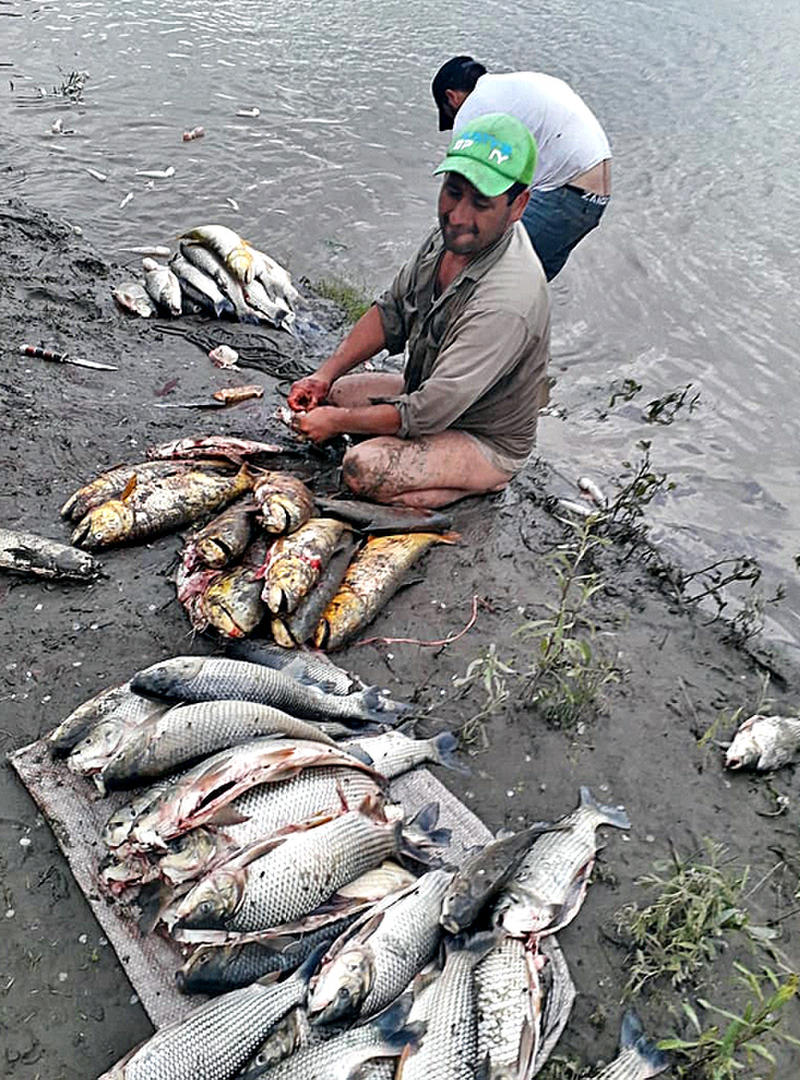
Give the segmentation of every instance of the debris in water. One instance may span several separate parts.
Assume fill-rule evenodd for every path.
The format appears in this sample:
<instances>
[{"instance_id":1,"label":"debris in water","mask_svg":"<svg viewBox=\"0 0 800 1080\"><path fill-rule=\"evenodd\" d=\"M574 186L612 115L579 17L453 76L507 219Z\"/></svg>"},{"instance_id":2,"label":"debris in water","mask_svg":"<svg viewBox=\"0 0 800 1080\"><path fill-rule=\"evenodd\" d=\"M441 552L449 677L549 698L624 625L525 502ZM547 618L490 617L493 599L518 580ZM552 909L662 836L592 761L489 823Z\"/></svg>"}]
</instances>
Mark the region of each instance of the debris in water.
<instances>
[{"instance_id":1,"label":"debris in water","mask_svg":"<svg viewBox=\"0 0 800 1080\"><path fill-rule=\"evenodd\" d=\"M175 175L175 171L174 167L170 166L163 170L144 170L136 171L135 175L140 176L157 179L165 179L170 178Z\"/></svg>"},{"instance_id":2,"label":"debris in water","mask_svg":"<svg viewBox=\"0 0 800 1080\"><path fill-rule=\"evenodd\" d=\"M94 169L90 167L86 167L86 170L92 177L101 182L105 182L108 178L107 175Z\"/></svg>"},{"instance_id":3,"label":"debris in water","mask_svg":"<svg viewBox=\"0 0 800 1080\"><path fill-rule=\"evenodd\" d=\"M182 141L187 142L203 137L205 133L203 126L198 126L190 130L182 132Z\"/></svg>"},{"instance_id":4,"label":"debris in water","mask_svg":"<svg viewBox=\"0 0 800 1080\"><path fill-rule=\"evenodd\" d=\"M250 109L239 109L237 112L237 116L242 117L255 118L260 115L260 108L254 107Z\"/></svg>"},{"instance_id":5,"label":"debris in water","mask_svg":"<svg viewBox=\"0 0 800 1080\"><path fill-rule=\"evenodd\" d=\"M239 205L236 200L231 197L226 197L226 202L231 206L234 211L239 212Z\"/></svg>"},{"instance_id":6,"label":"debris in water","mask_svg":"<svg viewBox=\"0 0 800 1080\"><path fill-rule=\"evenodd\" d=\"M123 209L133 200L134 196L133 192L128 192L121 201L118 208Z\"/></svg>"}]
</instances>

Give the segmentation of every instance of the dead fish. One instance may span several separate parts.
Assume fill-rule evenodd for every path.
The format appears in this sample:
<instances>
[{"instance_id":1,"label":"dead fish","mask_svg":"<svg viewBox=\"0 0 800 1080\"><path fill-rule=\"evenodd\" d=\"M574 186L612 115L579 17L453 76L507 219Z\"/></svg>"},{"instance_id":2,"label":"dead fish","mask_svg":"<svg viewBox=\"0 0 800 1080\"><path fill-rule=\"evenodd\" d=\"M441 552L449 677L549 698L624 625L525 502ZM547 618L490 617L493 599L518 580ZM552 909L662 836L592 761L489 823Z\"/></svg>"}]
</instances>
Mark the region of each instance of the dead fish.
<instances>
[{"instance_id":1,"label":"dead fish","mask_svg":"<svg viewBox=\"0 0 800 1080\"><path fill-rule=\"evenodd\" d=\"M130 834L131 841L141 848L163 848L168 840L208 822L222 823L222 811L238 796L258 785L283 779L302 768L341 765L370 772L365 765L336 746L316 741L265 737L252 740L214 754L183 774L164 795L160 796L136 822Z\"/></svg>"},{"instance_id":2,"label":"dead fish","mask_svg":"<svg viewBox=\"0 0 800 1080\"><path fill-rule=\"evenodd\" d=\"M335 940L328 950L318 972L311 981L308 1008L313 1023L326 1024L367 1017L378 1013L398 997L414 978L434 957L442 935L439 919L442 899L452 879L452 873L444 870L431 870L401 892L393 895L373 908Z\"/></svg>"},{"instance_id":3,"label":"dead fish","mask_svg":"<svg viewBox=\"0 0 800 1080\"><path fill-rule=\"evenodd\" d=\"M752 764L757 770L772 770L787 764L793 759L800 745L800 717L767 716L756 714L745 720L738 729L726 753L726 768L738 769Z\"/></svg>"},{"instance_id":4,"label":"dead fish","mask_svg":"<svg viewBox=\"0 0 800 1080\"><path fill-rule=\"evenodd\" d=\"M123 209L133 200L134 196L134 192L128 192L123 198L120 202L119 209Z\"/></svg>"},{"instance_id":5,"label":"dead fish","mask_svg":"<svg viewBox=\"0 0 800 1080\"><path fill-rule=\"evenodd\" d=\"M374 687L345 695L326 694L315 687L298 682L283 672L243 661L217 657L185 656L165 660L137 673L131 681L132 689L137 693L184 702L223 699L260 701L305 719L395 722L410 708L384 696Z\"/></svg>"},{"instance_id":6,"label":"dead fish","mask_svg":"<svg viewBox=\"0 0 800 1080\"><path fill-rule=\"evenodd\" d=\"M128 802L119 807L111 813L105 824L102 835L105 846L112 850L120 848L127 843L131 832L135 824L151 805L166 792L171 790L174 778L168 777L155 783L148 788L138 793Z\"/></svg>"},{"instance_id":7,"label":"dead fish","mask_svg":"<svg viewBox=\"0 0 800 1080\"><path fill-rule=\"evenodd\" d=\"M177 316L181 314L182 306L182 297L180 284L176 276L169 268L162 265L151 258L145 257L142 262L145 278L145 288L159 309L164 310L172 316Z\"/></svg>"},{"instance_id":8,"label":"dead fish","mask_svg":"<svg viewBox=\"0 0 800 1080\"><path fill-rule=\"evenodd\" d=\"M146 453L147 459L192 458L221 457L233 460L265 454L274 454L283 452L283 448L279 445L238 438L230 436L200 436L184 438L149 448Z\"/></svg>"},{"instance_id":9,"label":"dead fish","mask_svg":"<svg viewBox=\"0 0 800 1080\"><path fill-rule=\"evenodd\" d=\"M105 689L77 707L55 728L48 734L47 739L52 754L56 757L63 757L86 736L94 725L107 714L113 711L122 700L132 695L129 681Z\"/></svg>"},{"instance_id":10,"label":"dead fish","mask_svg":"<svg viewBox=\"0 0 800 1080\"><path fill-rule=\"evenodd\" d=\"M190 230L182 235L179 239L200 243L212 250L222 259L228 269L240 283L248 284L253 280L254 272L252 249L239 235L229 228L219 225L205 225Z\"/></svg>"},{"instance_id":11,"label":"dead fish","mask_svg":"<svg viewBox=\"0 0 800 1080\"><path fill-rule=\"evenodd\" d=\"M445 929L454 934L468 929L475 921L487 903L509 880L537 838L555 828L551 823L539 822L527 828L490 842L477 852L469 856L456 875L442 903L441 922Z\"/></svg>"},{"instance_id":12,"label":"dead fish","mask_svg":"<svg viewBox=\"0 0 800 1080\"><path fill-rule=\"evenodd\" d=\"M489 1075L498 1078L523 1078L531 1076L539 1046L544 995L538 971L546 962L543 956L533 954L520 939L504 936L475 967L478 1020L478 1061L489 1060Z\"/></svg>"},{"instance_id":13,"label":"dead fish","mask_svg":"<svg viewBox=\"0 0 800 1080\"><path fill-rule=\"evenodd\" d=\"M641 1021L634 1009L629 1009L623 1018L621 1029L619 1054L608 1066L593 1076L593 1080L648 1080L666 1071L670 1064L669 1056L647 1040Z\"/></svg>"},{"instance_id":14,"label":"dead fish","mask_svg":"<svg viewBox=\"0 0 800 1080\"><path fill-rule=\"evenodd\" d=\"M207 621L203 608L203 601L206 591L222 571L199 564L197 569L190 568L189 561L194 566L194 551L185 548L175 576L176 598L184 609L194 629L201 633L206 629Z\"/></svg>"},{"instance_id":15,"label":"dead fish","mask_svg":"<svg viewBox=\"0 0 800 1080\"><path fill-rule=\"evenodd\" d=\"M73 543L91 549L148 538L172 530L213 512L251 489L253 477L246 465L233 477L215 476L199 471L189 471L161 478L139 485L134 478L129 485L129 490L89 512L78 525L71 538Z\"/></svg>"},{"instance_id":16,"label":"dead fish","mask_svg":"<svg viewBox=\"0 0 800 1080\"><path fill-rule=\"evenodd\" d=\"M418 531L429 532L445 531L451 527L452 521L451 517L443 513L422 508L412 508L381 505L359 500L316 498L317 506L327 515L345 520L360 530L375 535Z\"/></svg>"},{"instance_id":17,"label":"dead fish","mask_svg":"<svg viewBox=\"0 0 800 1080\"><path fill-rule=\"evenodd\" d=\"M224 369L235 368L239 357L238 351L225 345L221 345L209 351L208 355L212 362L216 367Z\"/></svg>"},{"instance_id":18,"label":"dead fish","mask_svg":"<svg viewBox=\"0 0 800 1080\"><path fill-rule=\"evenodd\" d=\"M269 610L275 614L290 613L295 610L300 602L314 587L335 550L346 525L332 518L312 518L289 534L278 538L271 547L261 571L263 579L263 598Z\"/></svg>"},{"instance_id":19,"label":"dead fish","mask_svg":"<svg viewBox=\"0 0 800 1080\"><path fill-rule=\"evenodd\" d=\"M594 480L586 475L578 478L577 484L580 491L598 507L603 510L608 508L608 499Z\"/></svg>"},{"instance_id":20,"label":"dead fish","mask_svg":"<svg viewBox=\"0 0 800 1080\"><path fill-rule=\"evenodd\" d=\"M495 920L512 936L552 934L567 925L579 910L584 898L596 851L596 829L603 824L622 829L630 829L630 821L622 808L599 805L587 787L581 787L579 807L555 823L562 828L541 836L525 856L498 899L494 913Z\"/></svg>"},{"instance_id":21,"label":"dead fish","mask_svg":"<svg viewBox=\"0 0 800 1080\"><path fill-rule=\"evenodd\" d=\"M108 178L107 174L101 172L90 167L86 167L86 172L95 179L101 182L105 182Z\"/></svg>"},{"instance_id":22,"label":"dead fish","mask_svg":"<svg viewBox=\"0 0 800 1080\"><path fill-rule=\"evenodd\" d=\"M260 114L260 110L257 106L249 109L239 109L236 114L237 116L251 118L257 118Z\"/></svg>"},{"instance_id":23,"label":"dead fish","mask_svg":"<svg viewBox=\"0 0 800 1080\"><path fill-rule=\"evenodd\" d=\"M159 713L128 732L112 757L101 771L106 789L110 790L147 781L191 764L218 751L258 738L272 735L336 745L319 727L262 704L238 701L214 701L176 706Z\"/></svg>"},{"instance_id":24,"label":"dead fish","mask_svg":"<svg viewBox=\"0 0 800 1080\"><path fill-rule=\"evenodd\" d=\"M392 779L426 762L432 762L462 773L470 771L455 757L459 739L448 730L428 739L415 739L399 731L390 731L379 735L351 739L344 744L352 754L359 756L386 779Z\"/></svg>"},{"instance_id":25,"label":"dead fish","mask_svg":"<svg viewBox=\"0 0 800 1080\"><path fill-rule=\"evenodd\" d=\"M295 314L284 301L270 297L263 285L258 279L254 278L250 283L242 287L244 298L247 304L261 315L269 323L279 329L285 329L291 331L295 322Z\"/></svg>"},{"instance_id":26,"label":"dead fish","mask_svg":"<svg viewBox=\"0 0 800 1080\"><path fill-rule=\"evenodd\" d=\"M158 309L144 286L136 281L125 282L114 288L112 295L116 302L122 307L143 318L149 318L158 314Z\"/></svg>"},{"instance_id":27,"label":"dead fish","mask_svg":"<svg viewBox=\"0 0 800 1080\"><path fill-rule=\"evenodd\" d=\"M260 572L266 553L267 541L259 536L244 553L240 565L224 568L205 589L199 606L203 617L218 634L227 639L245 637L254 631L265 616L267 609L262 597L262 586Z\"/></svg>"},{"instance_id":28,"label":"dead fish","mask_svg":"<svg viewBox=\"0 0 800 1080\"><path fill-rule=\"evenodd\" d=\"M176 253L170 260L169 266L180 282L182 289L187 292L190 297L212 311L217 318L226 313L233 313L234 309L230 301L221 291L214 280L195 266L180 253Z\"/></svg>"},{"instance_id":29,"label":"dead fish","mask_svg":"<svg viewBox=\"0 0 800 1080\"><path fill-rule=\"evenodd\" d=\"M346 695L365 688L365 684L356 676L332 663L324 654L302 653L288 651L262 641L248 640L229 644L227 651L232 657L282 671L296 681L315 687L326 693L337 695Z\"/></svg>"},{"instance_id":30,"label":"dead fish","mask_svg":"<svg viewBox=\"0 0 800 1080\"><path fill-rule=\"evenodd\" d=\"M167 711L163 704L129 693L121 699L113 710L107 713L96 722L81 741L74 746L67 759L67 766L74 773L89 776L100 772L123 744L127 734L149 720L157 718ZM98 785L101 791L105 791L100 780Z\"/></svg>"},{"instance_id":31,"label":"dead fish","mask_svg":"<svg viewBox=\"0 0 800 1080\"><path fill-rule=\"evenodd\" d=\"M214 280L221 291L232 304L239 322L258 324L262 321L261 316L246 303L242 285L239 280L213 251L199 243L184 243L180 245L181 252L188 261Z\"/></svg>"},{"instance_id":32,"label":"dead fish","mask_svg":"<svg viewBox=\"0 0 800 1080\"><path fill-rule=\"evenodd\" d=\"M135 172L135 175L155 179L168 179L175 175L175 171L174 167L170 166L163 170L139 170Z\"/></svg>"},{"instance_id":33,"label":"dead fish","mask_svg":"<svg viewBox=\"0 0 800 1080\"><path fill-rule=\"evenodd\" d=\"M255 276L270 296L280 298L293 311L300 299L300 295L292 283L290 275L286 269L265 253L257 249L252 249L255 266Z\"/></svg>"},{"instance_id":34,"label":"dead fish","mask_svg":"<svg viewBox=\"0 0 800 1080\"><path fill-rule=\"evenodd\" d=\"M212 394L213 398L226 404L235 404L247 400L263 396L263 386L251 384L250 385L235 387L227 387L219 389Z\"/></svg>"},{"instance_id":35,"label":"dead fish","mask_svg":"<svg viewBox=\"0 0 800 1080\"><path fill-rule=\"evenodd\" d=\"M122 248L120 251L138 254L155 258L166 258L170 256L171 248L161 245L144 246L138 246Z\"/></svg>"},{"instance_id":36,"label":"dead fish","mask_svg":"<svg viewBox=\"0 0 800 1080\"><path fill-rule=\"evenodd\" d=\"M205 526L190 536L184 548L183 556L186 569L190 571L202 566L214 569L220 569L238 560L245 552L253 535L255 503L249 498L232 504Z\"/></svg>"},{"instance_id":37,"label":"dead fish","mask_svg":"<svg viewBox=\"0 0 800 1080\"><path fill-rule=\"evenodd\" d=\"M182 141L187 142L203 137L205 134L205 130L203 126L197 126L182 133Z\"/></svg>"},{"instance_id":38,"label":"dead fish","mask_svg":"<svg viewBox=\"0 0 800 1080\"><path fill-rule=\"evenodd\" d=\"M189 1013L185 1018L161 1028L146 1042L103 1075L99 1080L183 1080L187 1077L212 1077L216 1080L232 1080L251 1058L273 1028L289 1011L302 1003L306 996L308 978L317 961L317 954L313 953L291 977L276 984L272 976L215 998Z\"/></svg>"},{"instance_id":39,"label":"dead fish","mask_svg":"<svg viewBox=\"0 0 800 1080\"><path fill-rule=\"evenodd\" d=\"M93 557L77 549L35 534L0 527L0 570L50 579L58 579L89 582L101 571L99 565Z\"/></svg>"},{"instance_id":40,"label":"dead fish","mask_svg":"<svg viewBox=\"0 0 800 1080\"><path fill-rule=\"evenodd\" d=\"M263 526L269 532L277 535L294 532L312 517L314 510L313 495L302 481L292 475L272 471L260 474L253 492Z\"/></svg>"},{"instance_id":41,"label":"dead fish","mask_svg":"<svg viewBox=\"0 0 800 1080\"><path fill-rule=\"evenodd\" d=\"M438 543L455 543L457 535L419 532L370 538L350 564L339 591L329 603L321 618L314 635L314 642L317 647L331 650L341 647L373 619L399 587L406 572L429 548Z\"/></svg>"},{"instance_id":42,"label":"dead fish","mask_svg":"<svg viewBox=\"0 0 800 1080\"><path fill-rule=\"evenodd\" d=\"M346 532L340 538L336 548L322 572L315 587L302 598L293 612L272 618L271 627L274 640L285 649L292 649L307 642L313 635L326 608L339 589L359 542L352 533Z\"/></svg>"},{"instance_id":43,"label":"dead fish","mask_svg":"<svg viewBox=\"0 0 800 1080\"><path fill-rule=\"evenodd\" d=\"M138 482L144 483L153 478L166 476L192 469L200 469L218 473L222 471L231 472L230 466L217 460L206 460L193 462L172 460L164 460L115 466L74 492L63 505L60 512L61 516L76 521L84 517L89 511L120 494L125 490L132 478L136 477Z\"/></svg>"}]
</instances>

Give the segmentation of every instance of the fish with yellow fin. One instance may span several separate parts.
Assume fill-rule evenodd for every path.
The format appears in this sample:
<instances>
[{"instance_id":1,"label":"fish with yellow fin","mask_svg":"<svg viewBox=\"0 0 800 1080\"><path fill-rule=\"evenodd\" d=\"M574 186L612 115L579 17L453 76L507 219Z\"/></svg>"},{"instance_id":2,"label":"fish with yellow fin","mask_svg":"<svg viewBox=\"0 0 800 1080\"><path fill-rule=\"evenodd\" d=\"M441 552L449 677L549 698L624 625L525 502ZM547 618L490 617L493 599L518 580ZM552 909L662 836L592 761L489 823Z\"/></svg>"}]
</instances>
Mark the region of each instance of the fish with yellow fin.
<instances>
[{"instance_id":1,"label":"fish with yellow fin","mask_svg":"<svg viewBox=\"0 0 800 1080\"><path fill-rule=\"evenodd\" d=\"M221 258L229 271L241 284L250 284L253 280L256 268L252 247L233 230L222 225L210 224L196 227L181 235L178 239L199 243L211 250Z\"/></svg>"},{"instance_id":2,"label":"fish with yellow fin","mask_svg":"<svg viewBox=\"0 0 800 1080\"><path fill-rule=\"evenodd\" d=\"M319 648L332 650L342 646L373 619L402 583L404 574L429 548L438 543L454 543L460 538L457 533L440 534L418 532L371 537L351 562L340 588L323 613L314 635L314 644Z\"/></svg>"},{"instance_id":3,"label":"fish with yellow fin","mask_svg":"<svg viewBox=\"0 0 800 1080\"><path fill-rule=\"evenodd\" d=\"M316 584L334 552L341 536L347 527L344 522L330 518L312 518L297 530L276 540L269 552L262 573L264 580L262 596L272 614L291 613Z\"/></svg>"}]
</instances>

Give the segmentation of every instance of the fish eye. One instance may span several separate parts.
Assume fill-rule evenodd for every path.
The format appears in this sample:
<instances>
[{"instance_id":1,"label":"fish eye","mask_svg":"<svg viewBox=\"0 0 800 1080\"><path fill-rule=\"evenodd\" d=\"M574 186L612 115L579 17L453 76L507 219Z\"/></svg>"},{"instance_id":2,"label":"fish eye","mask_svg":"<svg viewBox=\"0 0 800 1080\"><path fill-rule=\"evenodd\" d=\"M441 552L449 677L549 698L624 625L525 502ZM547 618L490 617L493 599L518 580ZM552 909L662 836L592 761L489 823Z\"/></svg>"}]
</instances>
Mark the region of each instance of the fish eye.
<instances>
[{"instance_id":1,"label":"fish eye","mask_svg":"<svg viewBox=\"0 0 800 1080\"><path fill-rule=\"evenodd\" d=\"M345 987L341 987L338 992L339 998L346 1000L350 998L350 993L349 989Z\"/></svg>"}]
</instances>

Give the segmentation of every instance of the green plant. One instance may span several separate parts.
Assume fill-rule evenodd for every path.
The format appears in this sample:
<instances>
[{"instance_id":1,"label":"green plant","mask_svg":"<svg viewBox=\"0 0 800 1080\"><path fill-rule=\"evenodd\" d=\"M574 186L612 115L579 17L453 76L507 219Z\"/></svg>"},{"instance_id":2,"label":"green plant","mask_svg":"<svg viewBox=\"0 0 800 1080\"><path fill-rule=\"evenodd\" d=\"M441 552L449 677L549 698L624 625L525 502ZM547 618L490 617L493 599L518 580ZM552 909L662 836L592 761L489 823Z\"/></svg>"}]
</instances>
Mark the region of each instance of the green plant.
<instances>
[{"instance_id":1,"label":"green plant","mask_svg":"<svg viewBox=\"0 0 800 1080\"><path fill-rule=\"evenodd\" d=\"M596 551L611 542L594 531L598 519L594 516L567 525L574 531L571 539L550 555L549 564L555 575L558 587L556 601L545 605L548 615L544 618L526 621L516 632L524 641L534 641L534 654L527 670L520 700L527 706L537 708L548 722L560 727L571 726L599 702L603 687L620 679L620 672L596 647L597 630L588 612L594 596L605 587L597 570L584 570Z\"/></svg>"},{"instance_id":2,"label":"green plant","mask_svg":"<svg viewBox=\"0 0 800 1080\"><path fill-rule=\"evenodd\" d=\"M653 470L650 455L650 441L642 440L637 445L642 452L642 457L635 465L629 461L623 461L622 465L626 472L622 476L618 492L608 507L606 516L609 525L626 539L630 538L643 539L647 531L643 523L644 509L659 492L673 490L675 486L666 473L658 473Z\"/></svg>"},{"instance_id":3,"label":"green plant","mask_svg":"<svg viewBox=\"0 0 800 1080\"><path fill-rule=\"evenodd\" d=\"M776 1065L774 1054L764 1042L764 1038L800 1047L800 1041L779 1029L783 1009L798 994L798 974L791 974L781 981L775 973L766 968L758 975L739 963L735 963L739 981L750 995L737 1014L701 998L697 1000L701 1008L724 1018L728 1022L722 1029L716 1024L703 1028L695 1010L688 1002L682 1002L682 1009L696 1033L696 1038L686 1039L676 1036L659 1041L659 1048L673 1052L686 1060L677 1064L677 1077L690 1077L694 1080L734 1080L745 1075L743 1071L764 1062L769 1064L772 1076Z\"/></svg>"},{"instance_id":4,"label":"green plant","mask_svg":"<svg viewBox=\"0 0 800 1080\"><path fill-rule=\"evenodd\" d=\"M313 285L314 291L321 297L332 301L342 309L348 322L355 323L369 308L372 301L366 290L350 284L340 279L333 278L320 280Z\"/></svg>"},{"instance_id":5,"label":"green plant","mask_svg":"<svg viewBox=\"0 0 800 1080\"><path fill-rule=\"evenodd\" d=\"M655 422L666 425L671 424L679 410L687 404L687 397L693 384L689 383L682 389L669 392L648 403L645 410L645 420L650 423ZM688 409L689 413L693 412L700 399L700 393L696 392L688 401Z\"/></svg>"},{"instance_id":6,"label":"green plant","mask_svg":"<svg viewBox=\"0 0 800 1080\"><path fill-rule=\"evenodd\" d=\"M742 905L742 894L749 875L749 867L738 873L722 865L727 850L721 845L706 837L702 851L684 859L673 849L670 860L657 862L652 873L638 880L638 885L658 892L653 902L642 909L634 902L616 913L617 930L630 941L629 976L625 989L626 997L636 996L652 979L668 977L673 987L685 984L698 972L703 964L718 955L726 930L745 928L749 918Z\"/></svg>"},{"instance_id":7,"label":"green plant","mask_svg":"<svg viewBox=\"0 0 800 1080\"><path fill-rule=\"evenodd\" d=\"M621 399L625 402L631 401L642 389L642 384L631 378L626 378L619 384L613 384L612 391L608 407L613 408L616 403L617 399Z\"/></svg>"},{"instance_id":8,"label":"green plant","mask_svg":"<svg viewBox=\"0 0 800 1080\"><path fill-rule=\"evenodd\" d=\"M453 679L454 685L466 693L468 688L475 686L482 686L485 694L485 703L480 710L463 723L460 729L460 735L462 742L476 750L486 748L488 744L485 725L486 720L500 710L509 696L507 677L517 675L516 671L497 657L496 644L491 643L485 654L473 660L469 665L464 675Z\"/></svg>"}]
</instances>

